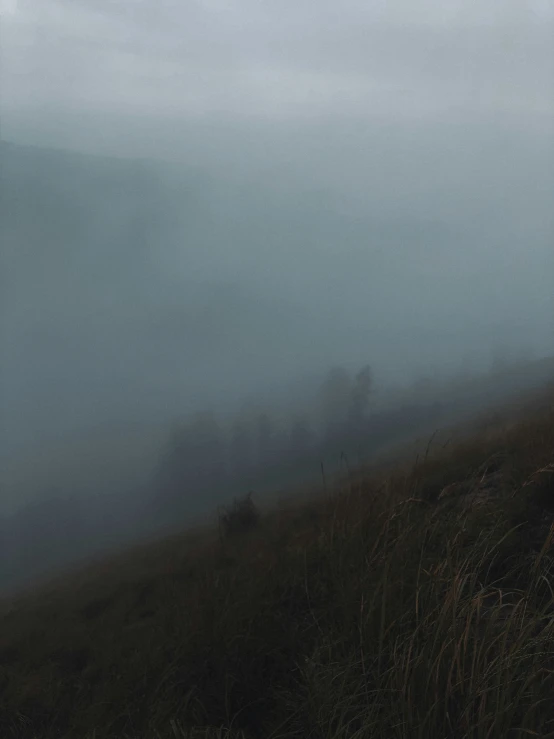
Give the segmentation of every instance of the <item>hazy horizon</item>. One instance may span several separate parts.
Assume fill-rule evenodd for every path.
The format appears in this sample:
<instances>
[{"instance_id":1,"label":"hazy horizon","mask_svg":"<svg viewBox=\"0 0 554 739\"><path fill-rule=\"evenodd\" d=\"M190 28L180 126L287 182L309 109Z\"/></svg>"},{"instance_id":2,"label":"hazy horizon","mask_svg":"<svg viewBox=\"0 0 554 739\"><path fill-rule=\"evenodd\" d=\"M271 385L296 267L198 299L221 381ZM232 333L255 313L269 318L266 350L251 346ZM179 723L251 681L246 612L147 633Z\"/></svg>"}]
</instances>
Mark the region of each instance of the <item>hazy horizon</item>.
<instances>
[{"instance_id":1,"label":"hazy horizon","mask_svg":"<svg viewBox=\"0 0 554 739\"><path fill-rule=\"evenodd\" d=\"M494 355L538 357L554 354L554 47L554 11L547 1L485 0L474 7L460 1L385 2L251 2L144 0L134 3L99 0L0 0L0 159L2 271L1 444L4 457L55 448L102 429L169 428L175 418L205 407L228 412L249 398L266 397L287 408L309 380L338 364L352 369L369 362L381 387L486 368Z\"/></svg>"}]
</instances>

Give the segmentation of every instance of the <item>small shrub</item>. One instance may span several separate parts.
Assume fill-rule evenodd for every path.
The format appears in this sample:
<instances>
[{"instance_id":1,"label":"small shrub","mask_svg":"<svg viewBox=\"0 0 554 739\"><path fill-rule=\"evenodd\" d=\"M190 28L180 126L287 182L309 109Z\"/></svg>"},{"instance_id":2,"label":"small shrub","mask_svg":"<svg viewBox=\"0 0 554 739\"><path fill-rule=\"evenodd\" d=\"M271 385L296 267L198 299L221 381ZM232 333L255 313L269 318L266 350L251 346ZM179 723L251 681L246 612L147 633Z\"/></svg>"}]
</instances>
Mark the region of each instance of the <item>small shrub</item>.
<instances>
[{"instance_id":1,"label":"small shrub","mask_svg":"<svg viewBox=\"0 0 554 739\"><path fill-rule=\"evenodd\" d=\"M260 515L252 498L252 491L242 498L235 499L232 505L227 508L222 509L219 514L220 532L223 538L237 535L245 532L255 527L259 521Z\"/></svg>"}]
</instances>

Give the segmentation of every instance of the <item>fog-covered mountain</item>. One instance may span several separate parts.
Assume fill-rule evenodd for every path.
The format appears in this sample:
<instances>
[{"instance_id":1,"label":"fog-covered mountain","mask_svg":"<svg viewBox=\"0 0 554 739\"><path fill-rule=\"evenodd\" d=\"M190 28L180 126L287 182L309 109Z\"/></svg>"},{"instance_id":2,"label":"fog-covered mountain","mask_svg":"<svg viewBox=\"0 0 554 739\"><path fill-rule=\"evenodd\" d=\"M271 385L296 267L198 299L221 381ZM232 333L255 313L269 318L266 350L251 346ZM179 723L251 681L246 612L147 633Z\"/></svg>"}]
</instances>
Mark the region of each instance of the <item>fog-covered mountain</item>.
<instances>
[{"instance_id":1,"label":"fog-covered mountain","mask_svg":"<svg viewBox=\"0 0 554 739\"><path fill-rule=\"evenodd\" d=\"M218 168L211 159L202 167L182 162L100 156L3 142L0 146L0 235L2 270L0 450L11 495L29 496L45 475L78 482L78 487L108 492L143 480L173 419L207 407L225 415L252 396L268 398L285 413L299 409L314 383L328 367L338 363L352 369L370 361L379 388L430 373L435 377L489 365L492 350L538 356L549 352L548 232L537 227L521 242L519 214L506 212L506 222L464 218L440 209L385 209L376 189L370 207L338 193L326 184L300 178L293 183L283 167L272 172ZM92 469L99 458L94 481L79 479L79 469ZM506 260L492 257L502 240ZM527 226L533 217L534 209L524 211Z\"/></svg>"}]
</instances>

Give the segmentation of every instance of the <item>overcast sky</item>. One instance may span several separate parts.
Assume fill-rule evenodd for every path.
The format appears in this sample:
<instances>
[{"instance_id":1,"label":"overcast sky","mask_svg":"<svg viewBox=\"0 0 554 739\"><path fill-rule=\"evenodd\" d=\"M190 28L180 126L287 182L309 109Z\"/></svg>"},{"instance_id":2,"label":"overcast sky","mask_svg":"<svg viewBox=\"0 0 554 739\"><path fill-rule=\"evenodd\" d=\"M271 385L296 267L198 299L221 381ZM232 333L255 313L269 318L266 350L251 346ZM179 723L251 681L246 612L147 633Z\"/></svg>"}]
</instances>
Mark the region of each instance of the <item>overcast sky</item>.
<instances>
[{"instance_id":1,"label":"overcast sky","mask_svg":"<svg viewBox=\"0 0 554 739\"><path fill-rule=\"evenodd\" d=\"M62 123L92 115L96 121L125 117L133 130L136 117L180 123L205 119L294 123L333 118L375 121L428 120L483 116L539 128L551 125L554 110L553 77L554 3L550 0L394 0L333 0L241 0L0 0L2 11L2 123L6 136L15 136L21 123L30 130L42 120L63 138ZM69 133L76 143L86 144L75 130ZM117 132L103 131L109 141Z\"/></svg>"}]
</instances>

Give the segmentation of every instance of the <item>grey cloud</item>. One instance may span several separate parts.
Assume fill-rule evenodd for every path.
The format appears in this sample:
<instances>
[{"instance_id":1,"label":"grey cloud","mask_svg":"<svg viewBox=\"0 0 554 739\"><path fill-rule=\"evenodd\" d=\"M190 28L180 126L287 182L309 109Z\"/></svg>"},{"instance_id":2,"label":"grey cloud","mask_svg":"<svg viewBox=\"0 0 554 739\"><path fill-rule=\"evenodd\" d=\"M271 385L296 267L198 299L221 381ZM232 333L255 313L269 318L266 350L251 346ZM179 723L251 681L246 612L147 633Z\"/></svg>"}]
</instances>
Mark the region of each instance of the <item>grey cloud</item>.
<instances>
[{"instance_id":1,"label":"grey cloud","mask_svg":"<svg viewBox=\"0 0 554 739\"><path fill-rule=\"evenodd\" d=\"M554 59L551 44L554 21L536 2L535 13L524 13L521 3L486 1L470 12L463 3L417 2L417 13L412 4L303 2L293 3L69 2L65 0L21 0L19 13L6 19L3 105L6 112L36 100L56 100L67 105L145 112L156 108L158 115L184 119L223 110L240 118L250 115L291 119L308 115L366 115L371 119L379 109L386 118L436 116L450 110L497 110L509 115L552 114L552 79Z\"/></svg>"}]
</instances>

